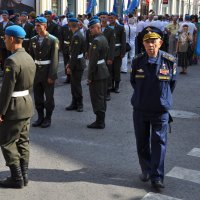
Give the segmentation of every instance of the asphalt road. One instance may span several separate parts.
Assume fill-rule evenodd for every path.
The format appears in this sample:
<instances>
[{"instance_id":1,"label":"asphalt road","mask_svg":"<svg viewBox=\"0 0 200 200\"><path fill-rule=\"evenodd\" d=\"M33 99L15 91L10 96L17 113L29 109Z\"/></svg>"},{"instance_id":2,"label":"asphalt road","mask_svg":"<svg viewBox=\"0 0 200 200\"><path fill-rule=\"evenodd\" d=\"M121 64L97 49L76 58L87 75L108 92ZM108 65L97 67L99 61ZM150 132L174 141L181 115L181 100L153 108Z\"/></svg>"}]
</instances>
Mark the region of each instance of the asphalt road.
<instances>
[{"instance_id":1,"label":"asphalt road","mask_svg":"<svg viewBox=\"0 0 200 200\"><path fill-rule=\"evenodd\" d=\"M56 107L53 115L52 126L46 129L36 128L31 128L30 133L31 154L30 161L30 181L28 186L21 190L11 189L0 189L0 200L95 200L174 200L178 199L187 200L199 200L200 192L200 139L199 135L200 131L200 66L194 66L190 67L186 76L182 75L178 76L178 83L174 93L174 105L172 113L175 117L172 127L172 132L168 137L168 143L165 167L165 182L166 188L159 193L152 189L150 183L142 183L137 179L140 172L136 150L134 132L132 120L132 108L130 103L130 99L133 91L129 82L129 74L122 74L122 81L120 85L121 90L120 94L112 94L112 100L107 104L106 123L106 128L103 130L90 130L86 128L86 124L92 123L95 117L92 110L88 89L86 84L85 75L83 81L84 109L84 113L65 111L65 107L71 103L70 86L63 84L63 67L61 62L59 69L59 79L56 85L55 94ZM0 179L9 175L8 169L5 165L2 155L0 155ZM36 119L35 115L32 120Z\"/></svg>"}]
</instances>

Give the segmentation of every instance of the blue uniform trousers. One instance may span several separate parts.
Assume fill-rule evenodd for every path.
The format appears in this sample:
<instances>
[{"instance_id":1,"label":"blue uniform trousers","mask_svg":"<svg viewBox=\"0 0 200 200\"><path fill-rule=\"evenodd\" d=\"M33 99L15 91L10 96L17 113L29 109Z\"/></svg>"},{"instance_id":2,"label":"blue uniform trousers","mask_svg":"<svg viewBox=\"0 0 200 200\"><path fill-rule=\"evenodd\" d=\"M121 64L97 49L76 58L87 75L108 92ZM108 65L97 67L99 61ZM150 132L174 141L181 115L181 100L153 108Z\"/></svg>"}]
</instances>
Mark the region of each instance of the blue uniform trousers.
<instances>
[{"instance_id":1,"label":"blue uniform trousers","mask_svg":"<svg viewBox=\"0 0 200 200\"><path fill-rule=\"evenodd\" d=\"M139 111L134 111L133 113L133 117L135 132L137 148L138 155L141 168L142 172L145 174L149 174L151 178L151 180L159 180L163 181L164 175L164 161L166 152L167 138L168 126L169 114L168 112L160 113L145 112Z\"/></svg>"}]
</instances>

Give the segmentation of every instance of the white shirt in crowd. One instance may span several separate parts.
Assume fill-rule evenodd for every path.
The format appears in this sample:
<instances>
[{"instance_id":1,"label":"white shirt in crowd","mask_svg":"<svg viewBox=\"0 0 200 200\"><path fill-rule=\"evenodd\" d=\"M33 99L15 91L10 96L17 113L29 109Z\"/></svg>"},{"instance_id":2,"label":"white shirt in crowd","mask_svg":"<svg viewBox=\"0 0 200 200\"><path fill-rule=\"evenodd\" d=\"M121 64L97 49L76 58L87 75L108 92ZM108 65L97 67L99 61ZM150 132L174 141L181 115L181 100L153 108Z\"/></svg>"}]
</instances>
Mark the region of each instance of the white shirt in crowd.
<instances>
[{"instance_id":1,"label":"white shirt in crowd","mask_svg":"<svg viewBox=\"0 0 200 200\"><path fill-rule=\"evenodd\" d=\"M181 32L183 28L183 25L187 24L188 26L188 32L191 34L189 35L193 35L194 31L197 31L197 29L194 23L193 23L189 21L184 21L186 22L183 22L180 26L179 32Z\"/></svg>"},{"instance_id":2,"label":"white shirt in crowd","mask_svg":"<svg viewBox=\"0 0 200 200\"><path fill-rule=\"evenodd\" d=\"M136 30L137 34L141 32L145 27L145 23L142 19L142 21L139 21L137 24L137 26Z\"/></svg>"}]
</instances>

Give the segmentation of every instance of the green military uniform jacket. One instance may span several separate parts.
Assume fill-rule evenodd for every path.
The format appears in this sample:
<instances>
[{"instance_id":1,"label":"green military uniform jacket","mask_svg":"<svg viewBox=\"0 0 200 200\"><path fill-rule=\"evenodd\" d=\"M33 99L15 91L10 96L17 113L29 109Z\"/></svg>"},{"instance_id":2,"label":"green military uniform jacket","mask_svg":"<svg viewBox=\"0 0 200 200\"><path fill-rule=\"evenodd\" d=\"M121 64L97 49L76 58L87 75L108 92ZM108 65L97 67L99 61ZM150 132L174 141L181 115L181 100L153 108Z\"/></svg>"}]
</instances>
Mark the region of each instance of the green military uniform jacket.
<instances>
[{"instance_id":1,"label":"green military uniform jacket","mask_svg":"<svg viewBox=\"0 0 200 200\"><path fill-rule=\"evenodd\" d=\"M60 47L63 52L63 54L69 54L69 49L71 42L71 41L73 34L71 30L70 30L68 25L67 24L61 27L60 40L61 38L60 42L61 40L60 45Z\"/></svg>"},{"instance_id":2,"label":"green military uniform jacket","mask_svg":"<svg viewBox=\"0 0 200 200\"><path fill-rule=\"evenodd\" d=\"M48 21L47 25L47 29L48 33L58 38L60 38L60 34L58 25L54 22L53 21L49 23Z\"/></svg>"},{"instance_id":3,"label":"green military uniform jacket","mask_svg":"<svg viewBox=\"0 0 200 200\"><path fill-rule=\"evenodd\" d=\"M91 34L90 31L90 30L89 28L86 32L86 52L89 53L89 50L91 45L94 38Z\"/></svg>"},{"instance_id":4,"label":"green military uniform jacket","mask_svg":"<svg viewBox=\"0 0 200 200\"><path fill-rule=\"evenodd\" d=\"M107 56L108 52L109 49L107 40L103 34L100 34L96 36L92 42L89 52L89 61L88 76L88 80L94 81L97 80L101 80L106 79L109 77L109 73L108 69L106 65L106 61ZM105 62L104 62L100 64L96 64L99 63L97 62L101 60L104 59L105 61Z\"/></svg>"},{"instance_id":5,"label":"green military uniform jacket","mask_svg":"<svg viewBox=\"0 0 200 200\"><path fill-rule=\"evenodd\" d=\"M86 68L86 64L84 56L84 54L86 50L86 44L85 39L80 31L81 30L77 30L73 35L71 42L70 51L70 56L69 65L71 70L84 70ZM79 54L80 55L83 54L83 58L81 55L82 58L78 58Z\"/></svg>"},{"instance_id":6,"label":"green military uniform jacket","mask_svg":"<svg viewBox=\"0 0 200 200\"><path fill-rule=\"evenodd\" d=\"M107 60L114 60L115 48L115 34L113 29L108 26L107 26L103 32L103 33L106 38L108 42L109 47L109 51L108 55Z\"/></svg>"},{"instance_id":7,"label":"green military uniform jacket","mask_svg":"<svg viewBox=\"0 0 200 200\"><path fill-rule=\"evenodd\" d=\"M30 54L35 61L45 61L49 60L52 62L49 64L44 65L36 64L37 67L35 79L36 82L45 81L49 78L50 78L53 80L57 79L58 61L58 57L59 57L58 53L59 49L59 42L57 38L52 35L48 33L47 34L45 37L41 45L39 43L39 37L38 35L32 38L30 44Z\"/></svg>"},{"instance_id":8,"label":"green military uniform jacket","mask_svg":"<svg viewBox=\"0 0 200 200\"><path fill-rule=\"evenodd\" d=\"M117 24L116 24L114 28L115 34L115 57L120 56L124 57L124 56L126 52L126 33L124 27L124 26Z\"/></svg>"},{"instance_id":9,"label":"green military uniform jacket","mask_svg":"<svg viewBox=\"0 0 200 200\"><path fill-rule=\"evenodd\" d=\"M23 46L27 52L29 51L30 41L31 38L34 37L35 33L33 24L32 24L28 22L26 22L23 28L24 28L24 29L26 33L26 34L25 38L23 42Z\"/></svg>"},{"instance_id":10,"label":"green military uniform jacket","mask_svg":"<svg viewBox=\"0 0 200 200\"><path fill-rule=\"evenodd\" d=\"M28 95L21 97L12 97L13 92L28 90L32 88L35 75L36 67L34 62L30 55L26 52L24 48L20 48L15 51L11 56L6 59L4 69L4 77L1 90L0 97L0 114L4 116L4 120L10 120L23 119L31 117L33 114L33 106L32 99L30 95Z\"/></svg>"},{"instance_id":11,"label":"green military uniform jacket","mask_svg":"<svg viewBox=\"0 0 200 200\"><path fill-rule=\"evenodd\" d=\"M0 22L0 48L6 48L5 45L4 39L5 35L5 29L9 26L14 25L14 23L10 21L8 21L8 22L4 28L3 27L3 22Z\"/></svg>"}]
</instances>

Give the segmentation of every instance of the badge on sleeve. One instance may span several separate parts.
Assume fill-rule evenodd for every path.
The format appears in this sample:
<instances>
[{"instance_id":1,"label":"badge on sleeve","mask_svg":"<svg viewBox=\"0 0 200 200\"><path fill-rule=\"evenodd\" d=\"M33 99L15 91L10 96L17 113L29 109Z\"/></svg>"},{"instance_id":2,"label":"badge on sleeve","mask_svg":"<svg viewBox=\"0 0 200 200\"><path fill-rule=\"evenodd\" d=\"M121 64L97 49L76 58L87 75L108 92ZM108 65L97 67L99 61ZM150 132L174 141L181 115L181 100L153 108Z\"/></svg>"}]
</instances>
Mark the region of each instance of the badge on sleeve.
<instances>
[{"instance_id":1,"label":"badge on sleeve","mask_svg":"<svg viewBox=\"0 0 200 200\"><path fill-rule=\"evenodd\" d=\"M5 72L10 72L11 70L9 66L6 66L5 68Z\"/></svg>"}]
</instances>

